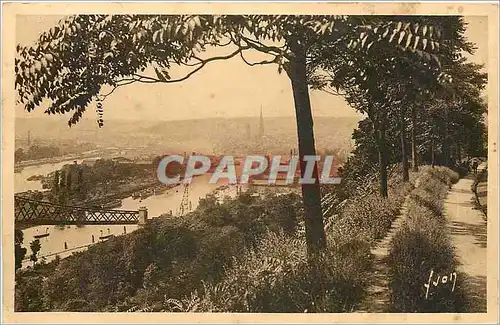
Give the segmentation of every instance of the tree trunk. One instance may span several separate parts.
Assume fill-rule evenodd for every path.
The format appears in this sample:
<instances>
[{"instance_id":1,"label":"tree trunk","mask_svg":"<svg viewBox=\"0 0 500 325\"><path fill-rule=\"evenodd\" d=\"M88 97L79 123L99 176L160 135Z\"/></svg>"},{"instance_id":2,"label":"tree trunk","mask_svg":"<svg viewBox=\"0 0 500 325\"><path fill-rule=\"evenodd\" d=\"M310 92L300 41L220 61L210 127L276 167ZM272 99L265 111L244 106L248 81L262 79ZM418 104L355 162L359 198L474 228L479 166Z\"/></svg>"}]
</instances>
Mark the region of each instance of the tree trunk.
<instances>
[{"instance_id":1,"label":"tree trunk","mask_svg":"<svg viewBox=\"0 0 500 325\"><path fill-rule=\"evenodd\" d=\"M406 141L406 126L404 118L404 111L405 110L401 109L400 124L400 131L402 158L402 168L403 170L402 173L404 183L409 181L409 168L408 157Z\"/></svg>"},{"instance_id":2,"label":"tree trunk","mask_svg":"<svg viewBox=\"0 0 500 325\"><path fill-rule=\"evenodd\" d=\"M387 164L388 159L387 158L387 149L385 135L385 130L383 126L377 124L379 123L373 123L374 128L375 132L375 138L377 145L378 156L379 164L379 192L380 196L386 198L388 197Z\"/></svg>"},{"instance_id":3,"label":"tree trunk","mask_svg":"<svg viewBox=\"0 0 500 325\"><path fill-rule=\"evenodd\" d=\"M419 162L418 161L418 157L416 141L416 126L417 128L416 111L414 106L413 104L411 108L412 124L411 138L412 156L412 169L414 172L418 172L418 166Z\"/></svg>"},{"instance_id":4,"label":"tree trunk","mask_svg":"<svg viewBox=\"0 0 500 325\"><path fill-rule=\"evenodd\" d=\"M448 127L448 110L449 109L445 108L444 113L444 124L443 129L444 131L442 145L442 156L443 158L442 165L449 167L451 166L451 158L450 143Z\"/></svg>"},{"instance_id":5,"label":"tree trunk","mask_svg":"<svg viewBox=\"0 0 500 325\"><path fill-rule=\"evenodd\" d=\"M316 155L311 108L306 77L306 63L304 51L299 48L294 51L296 57L290 63L287 69L287 72L290 78L293 91L297 125L299 155L301 172L301 176L304 177L305 171L305 165L303 159L305 155ZM315 183L301 185L304 207L305 228L307 249L309 258L314 260L326 247L326 242L321 205L321 197L317 166L316 162L314 166L313 176Z\"/></svg>"},{"instance_id":6,"label":"tree trunk","mask_svg":"<svg viewBox=\"0 0 500 325\"><path fill-rule=\"evenodd\" d=\"M442 164L443 165L447 167L450 167L451 160L450 155L450 147L449 140L447 134L445 134L444 138L443 136L442 149L442 155L443 159Z\"/></svg>"}]
</instances>

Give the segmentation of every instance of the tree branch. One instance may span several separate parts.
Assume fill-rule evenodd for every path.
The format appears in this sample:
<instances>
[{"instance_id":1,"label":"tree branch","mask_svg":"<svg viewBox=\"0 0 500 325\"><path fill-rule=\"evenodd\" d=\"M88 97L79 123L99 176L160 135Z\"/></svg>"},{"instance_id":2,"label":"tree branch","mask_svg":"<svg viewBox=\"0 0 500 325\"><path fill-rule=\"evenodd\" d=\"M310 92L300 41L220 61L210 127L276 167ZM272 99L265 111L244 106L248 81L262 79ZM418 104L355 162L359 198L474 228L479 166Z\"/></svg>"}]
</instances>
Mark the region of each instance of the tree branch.
<instances>
[{"instance_id":1,"label":"tree branch","mask_svg":"<svg viewBox=\"0 0 500 325\"><path fill-rule=\"evenodd\" d=\"M201 61L198 67L187 74L183 77L177 79L169 80L161 80L153 77L137 74L133 74L131 78L120 79L114 87L109 93L102 95L98 95L98 98L102 97L101 101L105 100L107 96L111 95L117 88L126 85L131 84L135 82L150 83L175 83L183 81L187 79L203 68L206 64L213 61L222 60L226 60L231 58L241 53L243 51L251 48L248 46L244 46L227 55L213 57L206 59L195 58ZM121 84L117 84L120 82L125 82Z\"/></svg>"},{"instance_id":2,"label":"tree branch","mask_svg":"<svg viewBox=\"0 0 500 325\"><path fill-rule=\"evenodd\" d=\"M331 95L338 96L345 96L346 94L346 92L343 92L337 91L332 88L328 86L326 87L322 87L320 90L325 92Z\"/></svg>"},{"instance_id":3,"label":"tree branch","mask_svg":"<svg viewBox=\"0 0 500 325\"><path fill-rule=\"evenodd\" d=\"M96 97L99 99L97 100L103 101L110 95L119 87L124 85L132 83L134 81L127 83L126 84L118 85L114 86L112 90L106 94L98 94Z\"/></svg>"},{"instance_id":4,"label":"tree branch","mask_svg":"<svg viewBox=\"0 0 500 325\"><path fill-rule=\"evenodd\" d=\"M250 46L253 48L258 50L264 52L271 54L272 53L275 55L281 55L286 58L290 60L290 56L287 55L285 49L287 48L285 47L267 46L255 40L253 40L240 34L239 36Z\"/></svg>"},{"instance_id":5,"label":"tree branch","mask_svg":"<svg viewBox=\"0 0 500 325\"><path fill-rule=\"evenodd\" d=\"M243 50L242 52L241 50L240 55L242 59L247 65L252 66L269 64L276 63L278 56L274 56L274 59L270 60L271 61L265 60L257 62L250 62L244 57ZM271 53L270 55L272 55Z\"/></svg>"}]
</instances>

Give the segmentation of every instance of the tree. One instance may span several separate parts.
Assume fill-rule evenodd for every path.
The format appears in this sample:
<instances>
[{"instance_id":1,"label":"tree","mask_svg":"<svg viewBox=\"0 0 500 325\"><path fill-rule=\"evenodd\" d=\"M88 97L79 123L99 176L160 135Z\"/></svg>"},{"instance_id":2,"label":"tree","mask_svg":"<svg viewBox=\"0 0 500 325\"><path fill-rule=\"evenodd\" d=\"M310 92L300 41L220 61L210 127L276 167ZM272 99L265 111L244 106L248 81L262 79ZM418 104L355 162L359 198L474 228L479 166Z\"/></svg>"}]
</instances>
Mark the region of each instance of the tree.
<instances>
[{"instance_id":1,"label":"tree","mask_svg":"<svg viewBox=\"0 0 500 325\"><path fill-rule=\"evenodd\" d=\"M408 21L398 26L400 32L391 34L390 41L394 40L398 46L411 51L410 55L403 55L390 46L379 46L372 51L373 55L368 56L357 48L356 42L344 47L338 46L319 55L316 68L324 70L327 74L313 80L315 87L346 98L353 107L367 115L373 125L373 135L378 152L380 191L381 197L387 197L387 174L388 156L387 129L391 121L389 115L399 112L396 118L399 122L399 131L401 138L401 153L403 165L403 178L408 180L408 170L406 140L406 108L401 105L412 101L414 97L412 89L423 83L428 87L439 87L439 84L451 81L449 71L461 51L472 53L472 45L466 41L463 35L465 30L462 17L398 17L398 19ZM429 41L425 37L433 34L437 29L442 37L441 42ZM431 53L424 51L428 46L432 49ZM419 47L420 41L423 46Z\"/></svg>"},{"instance_id":2,"label":"tree","mask_svg":"<svg viewBox=\"0 0 500 325\"><path fill-rule=\"evenodd\" d=\"M14 161L16 162L20 162L25 159L26 155L23 149L24 148L19 148L15 150Z\"/></svg>"},{"instance_id":3,"label":"tree","mask_svg":"<svg viewBox=\"0 0 500 325\"><path fill-rule=\"evenodd\" d=\"M81 15L70 17L40 36L39 45L31 48L18 46L18 57L15 62L16 84L20 100L28 111L32 110L45 98L50 98L52 103L45 113L52 114L73 111L73 115L68 122L70 126L78 122L87 107L93 100L97 102L98 124L103 127L103 102L116 88L137 82L148 83L170 83L181 82L195 74L210 62L229 59L238 55L249 65L277 64L279 73L284 69L290 78L294 96L300 161L306 155L316 155L312 118L308 89L308 69L310 57L330 50L340 45L354 44L359 49L377 48L377 44L395 43L393 39L401 39L406 35L413 35L418 29L418 19L405 17L356 16L303 16L231 15L223 16L189 15L168 16L158 15ZM306 239L309 256L314 257L322 251L326 244L323 222L319 184L317 180L316 183L302 185L306 230ZM437 29L435 34L420 32L414 47L425 49L426 44L439 45L440 33ZM230 54L205 58L198 56L209 46L233 48ZM188 66L193 69L183 77L172 78L168 70L172 64ZM269 60L249 63L244 54L250 50L259 51L269 56ZM142 74L149 67L155 75ZM381 149L384 141L383 130L379 140ZM103 93L106 85L111 87L110 91ZM312 175L317 178L317 166ZM301 164L302 174L305 167Z\"/></svg>"},{"instance_id":4,"label":"tree","mask_svg":"<svg viewBox=\"0 0 500 325\"><path fill-rule=\"evenodd\" d=\"M39 239L36 239L30 243L30 246L32 253L30 256L30 260L33 262L33 266L35 266L35 265L38 260L38 259L37 255L41 248L41 245Z\"/></svg>"},{"instance_id":5,"label":"tree","mask_svg":"<svg viewBox=\"0 0 500 325\"><path fill-rule=\"evenodd\" d=\"M22 230L16 228L15 231L15 268L16 270L22 267L22 262L26 254L27 250L26 248L22 247L24 237L23 234Z\"/></svg>"}]
</instances>

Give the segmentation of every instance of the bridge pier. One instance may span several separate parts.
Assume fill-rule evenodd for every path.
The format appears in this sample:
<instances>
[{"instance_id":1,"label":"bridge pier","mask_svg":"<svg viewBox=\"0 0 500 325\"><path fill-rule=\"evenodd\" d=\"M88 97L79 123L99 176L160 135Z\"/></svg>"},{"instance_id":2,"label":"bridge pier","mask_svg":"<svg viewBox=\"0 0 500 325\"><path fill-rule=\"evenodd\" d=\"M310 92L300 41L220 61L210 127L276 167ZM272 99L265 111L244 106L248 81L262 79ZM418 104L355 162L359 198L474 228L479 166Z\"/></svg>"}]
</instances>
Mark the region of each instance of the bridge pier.
<instances>
[{"instance_id":1,"label":"bridge pier","mask_svg":"<svg viewBox=\"0 0 500 325\"><path fill-rule=\"evenodd\" d=\"M140 207L138 211L139 212L139 216L138 225L142 226L146 224L148 221L148 212L147 208L143 206L144 207Z\"/></svg>"}]
</instances>

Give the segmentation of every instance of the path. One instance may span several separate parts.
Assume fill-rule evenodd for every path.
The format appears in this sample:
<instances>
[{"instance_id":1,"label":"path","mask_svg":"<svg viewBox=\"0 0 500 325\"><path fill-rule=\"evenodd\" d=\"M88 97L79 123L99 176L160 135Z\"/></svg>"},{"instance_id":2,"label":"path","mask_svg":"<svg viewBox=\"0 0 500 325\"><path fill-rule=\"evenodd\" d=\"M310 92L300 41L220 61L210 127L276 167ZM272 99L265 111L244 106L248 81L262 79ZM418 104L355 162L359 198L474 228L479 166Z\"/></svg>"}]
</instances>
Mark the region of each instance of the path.
<instances>
[{"instance_id":1,"label":"path","mask_svg":"<svg viewBox=\"0 0 500 325\"><path fill-rule=\"evenodd\" d=\"M448 225L453 246L455 247L455 254L460 265L457 270L462 277L465 292L469 301L468 312L486 312L486 281L487 269L486 260L487 256L486 252L487 240L487 225L481 212L474 208L474 195L471 189L475 176L471 174L457 182L449 192L444 204L445 214L448 221ZM479 169L485 168L485 165L481 165Z\"/></svg>"},{"instance_id":2,"label":"path","mask_svg":"<svg viewBox=\"0 0 500 325\"><path fill-rule=\"evenodd\" d=\"M374 259L373 264L373 272L369 275L371 275L370 283L366 290L366 297L361 303L359 309L355 312L368 313L386 313L388 308L390 305L390 293L388 281L389 268L386 261L392 239L403 223L407 212L407 203L409 196L407 196L398 216L392 223L390 229L384 238L378 242L376 246L371 249L371 253Z\"/></svg>"}]
</instances>

